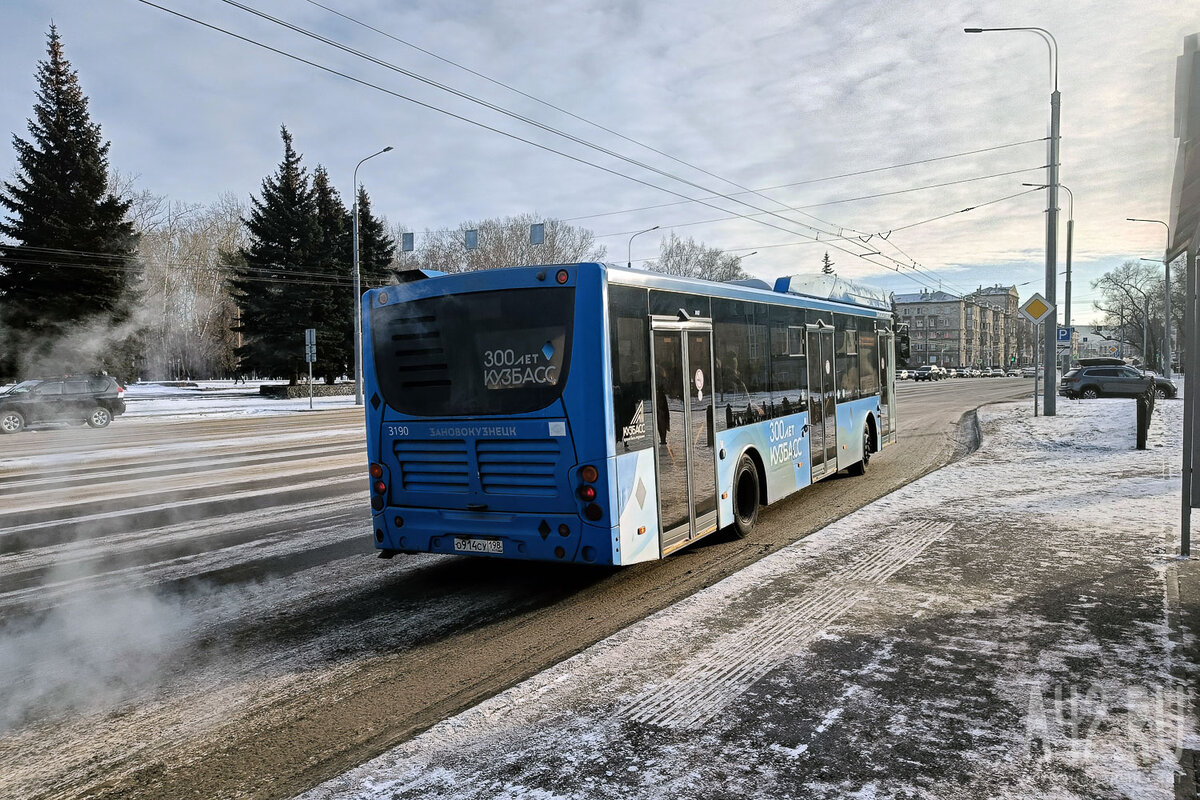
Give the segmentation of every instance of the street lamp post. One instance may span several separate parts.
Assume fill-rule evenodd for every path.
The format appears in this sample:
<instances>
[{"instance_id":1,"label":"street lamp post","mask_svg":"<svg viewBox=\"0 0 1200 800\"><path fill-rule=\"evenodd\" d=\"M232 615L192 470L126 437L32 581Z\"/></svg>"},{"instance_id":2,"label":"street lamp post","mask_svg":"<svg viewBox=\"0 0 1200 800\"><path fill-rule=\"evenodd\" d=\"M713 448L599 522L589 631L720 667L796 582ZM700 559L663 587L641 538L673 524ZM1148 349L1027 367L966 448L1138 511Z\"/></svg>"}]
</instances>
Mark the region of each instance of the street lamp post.
<instances>
[{"instance_id":1,"label":"street lamp post","mask_svg":"<svg viewBox=\"0 0 1200 800\"><path fill-rule=\"evenodd\" d=\"M353 173L353 187L354 195L352 225L352 242L354 273L353 280L355 333L354 337L355 405L363 406L362 377L362 331L361 286L359 255L359 217L357 171L365 161L392 150L392 145L387 147L359 161Z\"/></svg>"},{"instance_id":2,"label":"street lamp post","mask_svg":"<svg viewBox=\"0 0 1200 800\"><path fill-rule=\"evenodd\" d=\"M627 268L632 268L631 253L632 243L635 238L640 235L646 233L659 229L660 226L656 225L650 228L636 232L630 238L628 243L627 258Z\"/></svg>"},{"instance_id":3,"label":"street lamp post","mask_svg":"<svg viewBox=\"0 0 1200 800\"><path fill-rule=\"evenodd\" d=\"M964 28L964 33L976 33L1010 31L1023 31L1035 33L1045 41L1049 51L1052 82L1048 165L1047 170L1047 203L1045 293L1046 300L1052 306L1056 304L1056 253L1057 243L1059 168L1059 140L1060 94L1058 88L1058 60L1056 39L1046 30L1038 27L1004 27L1000 28ZM1056 416L1056 343L1057 313L1048 316L1043 325L1044 371L1044 391L1043 414L1047 416Z\"/></svg>"},{"instance_id":4,"label":"street lamp post","mask_svg":"<svg viewBox=\"0 0 1200 800\"><path fill-rule=\"evenodd\" d=\"M1172 375L1171 368L1171 295L1170 266L1165 253L1163 261L1165 272L1164 317L1164 335L1162 373L1164 377L1170 379ZM1170 227L1168 223L1157 219L1135 218L1127 218L1127 221L1140 222L1149 222L1161 224L1167 229L1168 248L1170 244Z\"/></svg>"}]
</instances>

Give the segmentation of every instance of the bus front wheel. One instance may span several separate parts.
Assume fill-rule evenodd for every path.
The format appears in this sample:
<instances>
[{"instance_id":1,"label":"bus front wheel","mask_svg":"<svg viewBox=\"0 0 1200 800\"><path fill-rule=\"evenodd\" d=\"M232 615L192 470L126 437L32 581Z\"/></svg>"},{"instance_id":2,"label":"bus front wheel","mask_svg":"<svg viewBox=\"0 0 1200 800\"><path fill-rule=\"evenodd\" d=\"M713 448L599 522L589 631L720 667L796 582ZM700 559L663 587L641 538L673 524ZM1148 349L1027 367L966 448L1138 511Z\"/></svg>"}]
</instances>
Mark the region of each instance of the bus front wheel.
<instances>
[{"instance_id":1,"label":"bus front wheel","mask_svg":"<svg viewBox=\"0 0 1200 800\"><path fill-rule=\"evenodd\" d=\"M740 459L734 476L733 509L734 523L730 528L736 538L744 538L749 535L757 521L760 505L760 480L757 468L752 458L747 454L743 454Z\"/></svg>"}]
</instances>

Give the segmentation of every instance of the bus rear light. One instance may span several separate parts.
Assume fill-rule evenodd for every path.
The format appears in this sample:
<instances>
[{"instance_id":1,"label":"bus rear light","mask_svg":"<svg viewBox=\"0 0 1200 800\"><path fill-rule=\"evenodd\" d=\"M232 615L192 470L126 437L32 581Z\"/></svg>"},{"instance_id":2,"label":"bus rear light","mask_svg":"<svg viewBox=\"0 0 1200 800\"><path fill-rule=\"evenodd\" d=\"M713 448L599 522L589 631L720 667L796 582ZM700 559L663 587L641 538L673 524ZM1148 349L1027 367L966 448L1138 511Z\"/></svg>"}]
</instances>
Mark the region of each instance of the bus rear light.
<instances>
[{"instance_id":1,"label":"bus rear light","mask_svg":"<svg viewBox=\"0 0 1200 800\"><path fill-rule=\"evenodd\" d=\"M377 479L382 477L383 473L383 469L381 465L376 463L372 463L369 468L369 473L371 477Z\"/></svg>"},{"instance_id":2,"label":"bus rear light","mask_svg":"<svg viewBox=\"0 0 1200 800\"><path fill-rule=\"evenodd\" d=\"M387 489L386 485L383 481L379 481L374 484L374 488L377 493L382 494L386 493Z\"/></svg>"},{"instance_id":3,"label":"bus rear light","mask_svg":"<svg viewBox=\"0 0 1200 800\"><path fill-rule=\"evenodd\" d=\"M554 555L560 559L565 557L565 551L563 547L559 546L554 549Z\"/></svg>"},{"instance_id":4,"label":"bus rear light","mask_svg":"<svg viewBox=\"0 0 1200 800\"><path fill-rule=\"evenodd\" d=\"M371 506L374 511L381 511L385 504L384 497L377 495L371 498Z\"/></svg>"},{"instance_id":5,"label":"bus rear light","mask_svg":"<svg viewBox=\"0 0 1200 800\"><path fill-rule=\"evenodd\" d=\"M591 465L586 465L580 469L580 476L585 483L595 483L598 479L598 471L596 467Z\"/></svg>"},{"instance_id":6,"label":"bus rear light","mask_svg":"<svg viewBox=\"0 0 1200 800\"><path fill-rule=\"evenodd\" d=\"M591 501L595 500L597 493L595 487L588 485L583 485L578 490L578 496L585 501Z\"/></svg>"},{"instance_id":7,"label":"bus rear light","mask_svg":"<svg viewBox=\"0 0 1200 800\"><path fill-rule=\"evenodd\" d=\"M570 528L566 523L558 525L558 531L561 536L566 537L570 536Z\"/></svg>"},{"instance_id":8,"label":"bus rear light","mask_svg":"<svg viewBox=\"0 0 1200 800\"><path fill-rule=\"evenodd\" d=\"M395 516L393 521L396 528L403 527L404 521L400 515Z\"/></svg>"},{"instance_id":9,"label":"bus rear light","mask_svg":"<svg viewBox=\"0 0 1200 800\"><path fill-rule=\"evenodd\" d=\"M382 543L384 539L384 532L380 529L375 529L375 537L376 541Z\"/></svg>"},{"instance_id":10,"label":"bus rear light","mask_svg":"<svg viewBox=\"0 0 1200 800\"><path fill-rule=\"evenodd\" d=\"M556 282L561 285L567 283L569 276L568 272L564 269L560 269L556 274Z\"/></svg>"},{"instance_id":11,"label":"bus rear light","mask_svg":"<svg viewBox=\"0 0 1200 800\"><path fill-rule=\"evenodd\" d=\"M599 504L591 503L585 507L584 512L586 518L591 521L597 521L601 519L603 515L603 512Z\"/></svg>"}]
</instances>

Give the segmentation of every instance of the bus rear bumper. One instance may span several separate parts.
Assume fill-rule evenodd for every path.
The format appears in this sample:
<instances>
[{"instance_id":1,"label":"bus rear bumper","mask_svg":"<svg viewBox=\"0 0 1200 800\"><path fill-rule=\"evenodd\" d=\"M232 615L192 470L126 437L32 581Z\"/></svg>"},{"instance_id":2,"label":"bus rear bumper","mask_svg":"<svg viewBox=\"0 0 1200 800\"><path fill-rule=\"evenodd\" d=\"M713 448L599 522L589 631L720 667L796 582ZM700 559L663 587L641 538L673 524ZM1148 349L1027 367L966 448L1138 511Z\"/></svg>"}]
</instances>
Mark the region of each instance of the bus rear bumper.
<instances>
[{"instance_id":1,"label":"bus rear bumper","mask_svg":"<svg viewBox=\"0 0 1200 800\"><path fill-rule=\"evenodd\" d=\"M609 529L586 526L577 514L541 514L494 512L471 512L452 510L390 506L373 515L375 548L382 550L489 556L502 558L587 563L611 563L611 554L592 543L608 541Z\"/></svg>"}]
</instances>

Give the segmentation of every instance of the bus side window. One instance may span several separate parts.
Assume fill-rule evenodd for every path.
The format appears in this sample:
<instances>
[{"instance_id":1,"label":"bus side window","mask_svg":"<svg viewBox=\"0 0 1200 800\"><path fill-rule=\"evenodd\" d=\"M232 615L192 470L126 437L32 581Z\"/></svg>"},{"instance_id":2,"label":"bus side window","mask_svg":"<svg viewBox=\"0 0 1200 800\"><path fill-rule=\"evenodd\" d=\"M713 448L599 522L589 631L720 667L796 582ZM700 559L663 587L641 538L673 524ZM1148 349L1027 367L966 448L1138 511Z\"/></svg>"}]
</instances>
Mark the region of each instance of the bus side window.
<instances>
[{"instance_id":1,"label":"bus side window","mask_svg":"<svg viewBox=\"0 0 1200 800\"><path fill-rule=\"evenodd\" d=\"M768 337L767 308L764 304L715 298L712 302L714 351L717 383L715 401L719 408L716 420L716 430L740 427L766 418L770 397L767 367Z\"/></svg>"},{"instance_id":2,"label":"bus side window","mask_svg":"<svg viewBox=\"0 0 1200 800\"><path fill-rule=\"evenodd\" d=\"M836 394L838 402L857 399L860 395L857 318L842 314L835 314Z\"/></svg>"},{"instance_id":3,"label":"bus side window","mask_svg":"<svg viewBox=\"0 0 1200 800\"><path fill-rule=\"evenodd\" d=\"M860 390L862 398L876 395L879 391L880 379L878 371L879 361L878 338L876 333L874 320L870 319L859 320L859 334L858 349Z\"/></svg>"},{"instance_id":4,"label":"bus side window","mask_svg":"<svg viewBox=\"0 0 1200 800\"><path fill-rule=\"evenodd\" d=\"M655 408L651 401L649 368L647 290L619 285L609 285L610 356L612 361L613 421L617 454L651 447Z\"/></svg>"},{"instance_id":5,"label":"bus side window","mask_svg":"<svg viewBox=\"0 0 1200 800\"><path fill-rule=\"evenodd\" d=\"M778 306L770 306L771 348L771 417L778 417L801 412L807 409L807 362L802 344L797 338L797 329L803 330L805 323L805 310Z\"/></svg>"}]
</instances>

